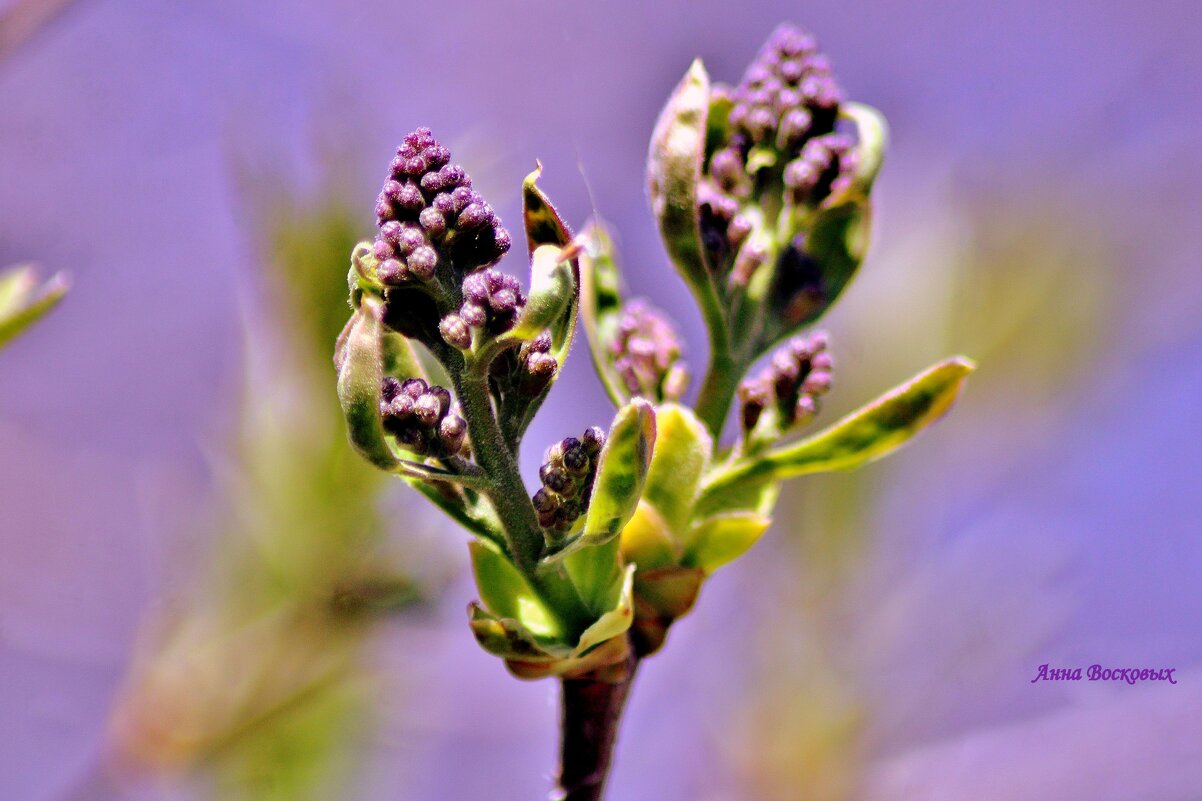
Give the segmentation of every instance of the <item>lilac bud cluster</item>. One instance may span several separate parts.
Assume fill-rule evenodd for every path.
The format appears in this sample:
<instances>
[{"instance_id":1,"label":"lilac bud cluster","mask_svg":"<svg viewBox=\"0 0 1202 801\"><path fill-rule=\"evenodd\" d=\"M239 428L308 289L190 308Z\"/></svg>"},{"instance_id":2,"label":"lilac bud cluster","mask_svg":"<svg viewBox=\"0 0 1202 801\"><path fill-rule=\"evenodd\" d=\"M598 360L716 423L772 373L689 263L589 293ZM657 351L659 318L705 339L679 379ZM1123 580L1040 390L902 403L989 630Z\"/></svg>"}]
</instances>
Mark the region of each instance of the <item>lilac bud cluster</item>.
<instances>
[{"instance_id":1,"label":"lilac bud cluster","mask_svg":"<svg viewBox=\"0 0 1202 801\"><path fill-rule=\"evenodd\" d=\"M764 410L771 405L775 406L781 428L784 429L807 422L817 414L821 397L828 392L832 384L833 359L828 349L828 336L823 332L818 332L806 337L794 337L774 352L768 365L760 374L741 383L739 390L743 430L749 432L757 425Z\"/></svg>"},{"instance_id":2,"label":"lilac bud cluster","mask_svg":"<svg viewBox=\"0 0 1202 801\"><path fill-rule=\"evenodd\" d=\"M637 300L626 305L619 317L616 333L610 344L612 363L628 392L654 400L677 399L683 395L688 385L688 370L680 359L682 351L679 336L674 326L664 314L643 301Z\"/></svg>"},{"instance_id":3,"label":"lilac bud cluster","mask_svg":"<svg viewBox=\"0 0 1202 801\"><path fill-rule=\"evenodd\" d=\"M394 436L401 446L421 456L446 457L458 455L465 450L467 426L448 390L440 386L430 385L421 378L412 378L401 381L387 376L383 383L380 408L385 430Z\"/></svg>"},{"instance_id":4,"label":"lilac bud cluster","mask_svg":"<svg viewBox=\"0 0 1202 801\"><path fill-rule=\"evenodd\" d=\"M786 166L783 177L789 201L796 206L816 204L828 196L841 194L849 188L858 165L858 158L851 136L841 133L833 133L809 140L803 147L799 156Z\"/></svg>"},{"instance_id":5,"label":"lilac bud cluster","mask_svg":"<svg viewBox=\"0 0 1202 801\"><path fill-rule=\"evenodd\" d=\"M550 532L567 532L581 515L586 511L596 473L599 454L604 446L606 436L603 430L594 426L586 430L580 439L569 437L549 448L539 472L542 487L531 497L541 527Z\"/></svg>"},{"instance_id":6,"label":"lilac bud cluster","mask_svg":"<svg viewBox=\"0 0 1202 801\"><path fill-rule=\"evenodd\" d=\"M388 286L432 279L441 263L448 261L461 273L494 263L508 251L512 240L492 209L472 187L472 181L460 165L450 163L450 151L436 140L428 128L419 128L406 136L390 166L390 173L378 198L376 208L378 231L373 247L379 279Z\"/></svg>"},{"instance_id":7,"label":"lilac bud cluster","mask_svg":"<svg viewBox=\"0 0 1202 801\"><path fill-rule=\"evenodd\" d=\"M754 225L742 210L744 204L757 202L766 187L780 185L757 174L764 169L776 170L785 185L785 201L794 206L813 205L849 187L855 167L853 138L835 130L843 94L832 75L829 59L818 51L814 38L788 23L776 29L736 87L716 87L730 99L729 136L710 153L698 193L701 233L711 266L719 273L730 273L734 284L744 286L767 257L754 240L748 241Z\"/></svg>"},{"instance_id":8,"label":"lilac bud cluster","mask_svg":"<svg viewBox=\"0 0 1202 801\"><path fill-rule=\"evenodd\" d=\"M520 368L519 389L525 397L536 397L544 390L554 377L559 367L558 360L550 352L552 345L552 337L549 331L544 331L532 340L524 344L519 351L518 360Z\"/></svg>"},{"instance_id":9,"label":"lilac bud cluster","mask_svg":"<svg viewBox=\"0 0 1202 801\"><path fill-rule=\"evenodd\" d=\"M526 302L526 298L516 278L492 268L468 274L462 281L463 302L459 310L444 317L440 324L440 331L445 341L455 347L465 350L471 346L473 329L482 330L489 334L495 335L512 328Z\"/></svg>"},{"instance_id":10,"label":"lilac bud cluster","mask_svg":"<svg viewBox=\"0 0 1202 801\"><path fill-rule=\"evenodd\" d=\"M829 59L818 51L814 37L787 23L778 27L769 38L745 73L742 81L733 93L729 122L736 135L745 139L747 145L763 145L787 154L795 151L806 138L832 132L843 92L833 78Z\"/></svg>"}]
</instances>

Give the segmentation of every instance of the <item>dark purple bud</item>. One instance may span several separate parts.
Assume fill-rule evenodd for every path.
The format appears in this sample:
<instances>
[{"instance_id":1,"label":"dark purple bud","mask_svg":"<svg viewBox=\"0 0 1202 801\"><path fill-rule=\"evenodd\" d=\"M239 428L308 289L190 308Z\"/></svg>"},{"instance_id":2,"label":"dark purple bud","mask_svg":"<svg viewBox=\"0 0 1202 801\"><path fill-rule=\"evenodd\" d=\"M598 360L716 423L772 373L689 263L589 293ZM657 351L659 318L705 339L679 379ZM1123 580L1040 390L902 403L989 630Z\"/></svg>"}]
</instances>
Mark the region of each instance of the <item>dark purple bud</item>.
<instances>
[{"instance_id":1,"label":"dark purple bud","mask_svg":"<svg viewBox=\"0 0 1202 801\"><path fill-rule=\"evenodd\" d=\"M740 384L738 392L741 403L741 417L742 427L745 432L750 431L754 428L766 406L768 401L767 393L759 382L755 380L748 380Z\"/></svg>"},{"instance_id":2,"label":"dark purple bud","mask_svg":"<svg viewBox=\"0 0 1202 801\"><path fill-rule=\"evenodd\" d=\"M445 184L439 172L428 172L421 176L420 185L422 190L427 194L433 195L445 188Z\"/></svg>"},{"instance_id":3,"label":"dark purple bud","mask_svg":"<svg viewBox=\"0 0 1202 801\"><path fill-rule=\"evenodd\" d=\"M380 261L384 261L394 257L395 253L393 246L388 242L382 239L376 239L373 244L372 248L372 252L376 259Z\"/></svg>"},{"instance_id":4,"label":"dark purple bud","mask_svg":"<svg viewBox=\"0 0 1202 801\"><path fill-rule=\"evenodd\" d=\"M460 212L475 200L477 196L475 192L468 186L460 186L451 192L451 197L455 204L455 209L456 213Z\"/></svg>"},{"instance_id":5,"label":"dark purple bud","mask_svg":"<svg viewBox=\"0 0 1202 801\"><path fill-rule=\"evenodd\" d=\"M561 468L548 464L544 464L540 469L540 479L544 486L553 491L559 493L567 491L571 483L568 474Z\"/></svg>"},{"instance_id":6,"label":"dark purple bud","mask_svg":"<svg viewBox=\"0 0 1202 801\"><path fill-rule=\"evenodd\" d=\"M455 202L450 194L444 192L435 196L431 202L431 207L437 210L441 215L448 216L457 212Z\"/></svg>"},{"instance_id":7,"label":"dark purple bud","mask_svg":"<svg viewBox=\"0 0 1202 801\"><path fill-rule=\"evenodd\" d=\"M388 415L392 416L399 419L406 419L412 416L415 402L414 396L405 393L403 390L393 398L388 407Z\"/></svg>"},{"instance_id":8,"label":"dark purple bud","mask_svg":"<svg viewBox=\"0 0 1202 801\"><path fill-rule=\"evenodd\" d=\"M465 277L462 284L462 290L465 301L480 306L487 306L491 292L488 282L488 275L491 271L473 273Z\"/></svg>"},{"instance_id":9,"label":"dark purple bud","mask_svg":"<svg viewBox=\"0 0 1202 801\"><path fill-rule=\"evenodd\" d=\"M585 431L581 438L581 444L586 454L591 458L596 456L604 446L606 439L606 434L603 429L596 426L591 426Z\"/></svg>"},{"instance_id":10,"label":"dark purple bud","mask_svg":"<svg viewBox=\"0 0 1202 801\"><path fill-rule=\"evenodd\" d=\"M403 381L400 388L402 393L415 400L427 391L428 387L427 383L421 378L410 378Z\"/></svg>"},{"instance_id":11,"label":"dark purple bud","mask_svg":"<svg viewBox=\"0 0 1202 801\"><path fill-rule=\"evenodd\" d=\"M463 185L466 179L468 187L470 183L462 167L456 164L447 164L440 169L440 174L442 178L444 187L451 188Z\"/></svg>"},{"instance_id":12,"label":"dark purple bud","mask_svg":"<svg viewBox=\"0 0 1202 801\"><path fill-rule=\"evenodd\" d=\"M559 497L545 487L541 487L532 498L532 503L536 511L540 513L551 513L558 509L560 502Z\"/></svg>"},{"instance_id":13,"label":"dark purple bud","mask_svg":"<svg viewBox=\"0 0 1202 801\"><path fill-rule=\"evenodd\" d=\"M586 474L590 468L590 460L588 456L584 451L581 443L573 438L571 438L573 443L572 447L565 447L563 451L563 463L565 467L569 472L578 476Z\"/></svg>"},{"instance_id":14,"label":"dark purple bud","mask_svg":"<svg viewBox=\"0 0 1202 801\"><path fill-rule=\"evenodd\" d=\"M395 247L403 230L402 223L395 221L383 222L379 229L379 236L387 241Z\"/></svg>"},{"instance_id":15,"label":"dark purple bud","mask_svg":"<svg viewBox=\"0 0 1202 801\"><path fill-rule=\"evenodd\" d=\"M381 396L384 402L391 402L397 396L401 389L401 383L395 377L389 376L385 376L382 382L382 389Z\"/></svg>"},{"instance_id":16,"label":"dark purple bud","mask_svg":"<svg viewBox=\"0 0 1202 801\"><path fill-rule=\"evenodd\" d=\"M548 353L552 345L552 337L550 331L543 331L528 343L527 348L530 353Z\"/></svg>"}]
</instances>

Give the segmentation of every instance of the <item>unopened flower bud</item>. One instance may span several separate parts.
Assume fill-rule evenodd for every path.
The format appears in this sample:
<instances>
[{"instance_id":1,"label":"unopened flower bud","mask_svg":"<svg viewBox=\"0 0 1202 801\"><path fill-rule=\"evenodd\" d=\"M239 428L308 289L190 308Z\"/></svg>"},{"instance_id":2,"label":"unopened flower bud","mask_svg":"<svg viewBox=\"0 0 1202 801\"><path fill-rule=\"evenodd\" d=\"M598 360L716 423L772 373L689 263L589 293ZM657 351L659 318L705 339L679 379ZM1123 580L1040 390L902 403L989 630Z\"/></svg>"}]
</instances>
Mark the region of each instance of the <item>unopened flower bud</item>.
<instances>
[{"instance_id":1,"label":"unopened flower bud","mask_svg":"<svg viewBox=\"0 0 1202 801\"><path fill-rule=\"evenodd\" d=\"M447 343L461 350L466 350L471 347L472 338L470 328L461 316L457 314L450 314L443 318L439 326L440 333Z\"/></svg>"}]
</instances>

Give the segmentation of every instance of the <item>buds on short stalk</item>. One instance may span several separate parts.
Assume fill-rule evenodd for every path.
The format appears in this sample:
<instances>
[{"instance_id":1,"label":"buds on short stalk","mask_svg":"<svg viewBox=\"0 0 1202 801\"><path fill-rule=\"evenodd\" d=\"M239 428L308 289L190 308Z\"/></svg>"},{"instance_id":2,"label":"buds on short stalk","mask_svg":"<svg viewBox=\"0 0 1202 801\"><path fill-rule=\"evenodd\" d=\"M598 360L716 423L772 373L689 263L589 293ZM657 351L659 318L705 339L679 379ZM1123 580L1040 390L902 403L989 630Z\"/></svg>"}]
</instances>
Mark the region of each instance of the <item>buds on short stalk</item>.
<instances>
[{"instance_id":1,"label":"buds on short stalk","mask_svg":"<svg viewBox=\"0 0 1202 801\"><path fill-rule=\"evenodd\" d=\"M512 240L490 206L472 187L472 180L459 165L450 163L451 153L435 139L428 128L419 128L406 136L390 166L389 175L377 200L376 212L379 231L371 249L378 262L376 269L381 283L392 286L433 279L441 263L461 274L495 263L508 251Z\"/></svg>"},{"instance_id":2,"label":"buds on short stalk","mask_svg":"<svg viewBox=\"0 0 1202 801\"><path fill-rule=\"evenodd\" d=\"M700 61L693 65L665 107L656 126L648 161L652 204L670 256L703 307L708 326L724 326L734 349L756 356L825 313L858 269L865 253L870 213L869 191L879 168L885 143L884 119L869 107L845 100L825 55L818 52L814 38L789 24L775 30L736 87L712 84Z\"/></svg>"},{"instance_id":3,"label":"buds on short stalk","mask_svg":"<svg viewBox=\"0 0 1202 801\"><path fill-rule=\"evenodd\" d=\"M489 268L467 275L462 282L462 304L457 311L443 318L439 327L444 340L455 347L466 349L471 346L473 330L495 335L511 329L526 300L521 285L514 277L493 268Z\"/></svg>"},{"instance_id":4,"label":"buds on short stalk","mask_svg":"<svg viewBox=\"0 0 1202 801\"><path fill-rule=\"evenodd\" d=\"M450 392L442 387L428 384L422 378L411 378L401 381L391 377L385 377L381 393L380 410L385 431L394 436L400 446L420 456L435 457L456 456L465 450L467 426L452 400Z\"/></svg>"},{"instance_id":5,"label":"buds on short stalk","mask_svg":"<svg viewBox=\"0 0 1202 801\"><path fill-rule=\"evenodd\" d=\"M568 532L579 517L586 511L596 473L598 457L605 443L606 433L598 427L589 427L580 438L568 437L550 448L540 469L539 475L542 486L531 499L537 512L540 525L548 532L559 534L552 539L560 539L562 534Z\"/></svg>"},{"instance_id":6,"label":"buds on short stalk","mask_svg":"<svg viewBox=\"0 0 1202 801\"><path fill-rule=\"evenodd\" d=\"M688 387L688 371L680 358L682 349L678 333L672 322L661 312L643 300L635 300L624 307L617 319L617 327L609 347L612 363L626 390L631 394L657 401L678 399Z\"/></svg>"},{"instance_id":7,"label":"buds on short stalk","mask_svg":"<svg viewBox=\"0 0 1202 801\"><path fill-rule=\"evenodd\" d=\"M828 336L819 331L807 337L794 337L777 349L773 354L767 367L756 376L743 381L739 388L741 420L745 438L752 439L755 431L759 428L757 439L779 436L790 429L807 423L819 412L820 398L829 391L832 383L833 359L828 350Z\"/></svg>"}]
</instances>

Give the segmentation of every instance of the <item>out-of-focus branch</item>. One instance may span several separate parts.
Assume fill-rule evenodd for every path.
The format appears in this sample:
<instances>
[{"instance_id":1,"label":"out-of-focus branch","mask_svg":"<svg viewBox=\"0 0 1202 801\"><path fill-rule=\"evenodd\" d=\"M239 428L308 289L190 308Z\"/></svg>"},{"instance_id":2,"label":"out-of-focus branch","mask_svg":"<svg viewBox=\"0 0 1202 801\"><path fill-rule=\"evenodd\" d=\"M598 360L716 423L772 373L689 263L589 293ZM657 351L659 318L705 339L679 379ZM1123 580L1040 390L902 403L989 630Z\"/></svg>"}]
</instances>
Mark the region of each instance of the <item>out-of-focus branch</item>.
<instances>
[{"instance_id":1,"label":"out-of-focus branch","mask_svg":"<svg viewBox=\"0 0 1202 801\"><path fill-rule=\"evenodd\" d=\"M71 7L79 0L16 0L9 8L0 12L0 64L6 59L63 15Z\"/></svg>"}]
</instances>

